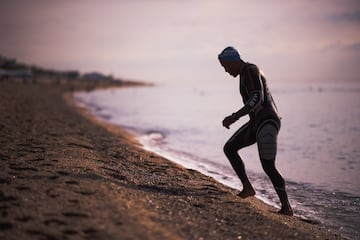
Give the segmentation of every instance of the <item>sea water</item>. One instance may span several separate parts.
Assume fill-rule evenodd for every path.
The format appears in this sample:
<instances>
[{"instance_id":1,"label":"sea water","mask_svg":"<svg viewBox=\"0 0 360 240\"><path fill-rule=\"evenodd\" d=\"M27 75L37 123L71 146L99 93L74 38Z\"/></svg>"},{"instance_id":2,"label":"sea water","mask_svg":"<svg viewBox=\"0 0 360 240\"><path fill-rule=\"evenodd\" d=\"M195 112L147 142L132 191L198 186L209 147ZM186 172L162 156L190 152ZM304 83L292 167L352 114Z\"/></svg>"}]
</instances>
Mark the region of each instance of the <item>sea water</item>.
<instances>
[{"instance_id":1,"label":"sea water","mask_svg":"<svg viewBox=\"0 0 360 240\"><path fill-rule=\"evenodd\" d=\"M357 239L360 235L360 83L346 84L275 84L271 90L282 118L276 163L279 170L286 180L289 198L296 215L322 224L346 237ZM224 143L243 124L249 119L245 117L227 129L222 126L223 118L238 110L242 105L237 84L233 82L229 84L200 86L202 87L173 85L100 90L87 93L83 92L74 94L78 103L86 106L98 117L108 122L122 126L135 134L146 149L159 153L173 161L206 174L231 187L239 190L243 187L222 151ZM271 183L261 168L256 145L238 151L244 161L249 177L257 192L257 197L265 202L278 207L279 202Z\"/></svg>"}]
</instances>

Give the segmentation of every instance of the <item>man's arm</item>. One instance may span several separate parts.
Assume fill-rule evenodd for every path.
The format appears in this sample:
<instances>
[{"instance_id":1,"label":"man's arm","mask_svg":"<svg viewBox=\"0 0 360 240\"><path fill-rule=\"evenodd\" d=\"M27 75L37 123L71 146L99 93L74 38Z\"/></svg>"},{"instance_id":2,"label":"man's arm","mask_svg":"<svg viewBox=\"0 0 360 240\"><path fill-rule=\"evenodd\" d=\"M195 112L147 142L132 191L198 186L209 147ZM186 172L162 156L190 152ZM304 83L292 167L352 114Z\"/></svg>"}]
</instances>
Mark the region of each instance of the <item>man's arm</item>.
<instances>
[{"instance_id":1,"label":"man's arm","mask_svg":"<svg viewBox=\"0 0 360 240\"><path fill-rule=\"evenodd\" d=\"M263 101L263 92L261 91L256 90L251 92L251 96L249 101L239 110L232 115L237 119L237 120L242 117L248 114L256 109Z\"/></svg>"},{"instance_id":2,"label":"man's arm","mask_svg":"<svg viewBox=\"0 0 360 240\"><path fill-rule=\"evenodd\" d=\"M253 111L260 105L263 100L263 95L262 91L254 91L251 93L251 97L250 100L246 103L244 107L243 107L238 111L227 117L223 120L223 126L227 128L229 128L230 125L235 122L242 117L248 114L252 111Z\"/></svg>"},{"instance_id":3,"label":"man's arm","mask_svg":"<svg viewBox=\"0 0 360 240\"><path fill-rule=\"evenodd\" d=\"M244 76L246 80L244 83L247 90L250 94L250 97L245 106L235 113L235 117L236 116L238 120L239 118L244 116L255 110L264 101L263 90L260 71L259 71L258 67L254 65L251 65L245 69Z\"/></svg>"},{"instance_id":4,"label":"man's arm","mask_svg":"<svg viewBox=\"0 0 360 240\"><path fill-rule=\"evenodd\" d=\"M223 126L227 128L229 128L230 125L235 122L240 118L248 114L253 111L255 111L257 107L259 107L264 100L263 91L263 87L262 85L260 73L257 67L250 67L246 70L247 78L246 86L250 94L250 98L242 108L236 112L231 115L227 117L223 120Z\"/></svg>"}]
</instances>

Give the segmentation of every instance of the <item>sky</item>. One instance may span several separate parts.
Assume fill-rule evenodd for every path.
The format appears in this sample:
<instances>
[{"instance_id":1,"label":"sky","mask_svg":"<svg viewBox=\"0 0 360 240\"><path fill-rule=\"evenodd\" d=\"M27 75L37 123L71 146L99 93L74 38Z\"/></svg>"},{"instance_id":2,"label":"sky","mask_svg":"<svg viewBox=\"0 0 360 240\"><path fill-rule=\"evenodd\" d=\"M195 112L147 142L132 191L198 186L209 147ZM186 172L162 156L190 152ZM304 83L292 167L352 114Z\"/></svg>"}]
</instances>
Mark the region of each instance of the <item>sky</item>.
<instances>
[{"instance_id":1,"label":"sky","mask_svg":"<svg viewBox=\"0 0 360 240\"><path fill-rule=\"evenodd\" d=\"M251 1L233 0L201 0L197 1L155 0L80 0L76 1L68 0L59 1L43 0L0 0L0 54L15 58L19 61L60 70L78 70L82 72L96 71L127 79L159 83L199 83L220 82L231 77L227 76L217 60L217 55L227 46L233 46L238 49L243 59L256 64L263 70L269 80L277 82L336 82L351 81L360 82L360 0L257 0Z\"/></svg>"}]
</instances>

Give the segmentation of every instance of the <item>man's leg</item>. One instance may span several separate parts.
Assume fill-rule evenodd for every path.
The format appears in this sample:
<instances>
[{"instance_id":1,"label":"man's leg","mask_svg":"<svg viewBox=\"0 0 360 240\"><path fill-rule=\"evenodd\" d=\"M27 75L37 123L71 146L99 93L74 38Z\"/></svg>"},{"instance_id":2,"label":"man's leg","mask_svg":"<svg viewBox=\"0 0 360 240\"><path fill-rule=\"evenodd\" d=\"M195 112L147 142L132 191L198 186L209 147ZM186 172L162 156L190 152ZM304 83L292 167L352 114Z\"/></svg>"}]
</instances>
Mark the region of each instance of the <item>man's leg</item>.
<instances>
[{"instance_id":1,"label":"man's leg","mask_svg":"<svg viewBox=\"0 0 360 240\"><path fill-rule=\"evenodd\" d=\"M226 143L224 147L224 152L226 156L229 160L233 168L240 179L243 185L243 190L237 195L244 198L255 195L255 192L248 178L246 173L244 164L242 160L238 154L238 150L242 148L250 145L255 143L255 138L251 137L251 133L249 128L249 124L247 123L234 133L234 134Z\"/></svg>"},{"instance_id":2,"label":"man's leg","mask_svg":"<svg viewBox=\"0 0 360 240\"><path fill-rule=\"evenodd\" d=\"M282 207L279 213L292 216L293 212L291 208L285 188L285 182L283 178L276 168L275 163L276 154L277 150L277 143L278 127L273 123L269 122L260 128L257 134L257 139L260 158L262 166L265 172L269 177L279 197Z\"/></svg>"},{"instance_id":3,"label":"man's leg","mask_svg":"<svg viewBox=\"0 0 360 240\"><path fill-rule=\"evenodd\" d=\"M293 215L293 212L291 208L285 188L285 182L283 178L276 168L275 165L275 160L262 160L261 162L264 170L269 177L273 185L282 205L280 210L279 213L286 215Z\"/></svg>"}]
</instances>

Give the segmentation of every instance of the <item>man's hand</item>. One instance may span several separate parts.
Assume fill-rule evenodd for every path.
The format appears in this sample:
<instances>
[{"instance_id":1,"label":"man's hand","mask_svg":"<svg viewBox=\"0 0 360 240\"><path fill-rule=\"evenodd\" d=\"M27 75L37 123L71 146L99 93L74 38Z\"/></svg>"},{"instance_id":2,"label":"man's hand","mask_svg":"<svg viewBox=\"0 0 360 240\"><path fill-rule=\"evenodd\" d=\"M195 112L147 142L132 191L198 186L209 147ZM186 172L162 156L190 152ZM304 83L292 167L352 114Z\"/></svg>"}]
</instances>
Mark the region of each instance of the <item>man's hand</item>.
<instances>
[{"instance_id":1,"label":"man's hand","mask_svg":"<svg viewBox=\"0 0 360 240\"><path fill-rule=\"evenodd\" d=\"M224 119L222 123L224 127L227 127L225 128L229 129L230 125L237 121L239 119L237 118L236 117L233 113L233 115L228 116Z\"/></svg>"}]
</instances>

